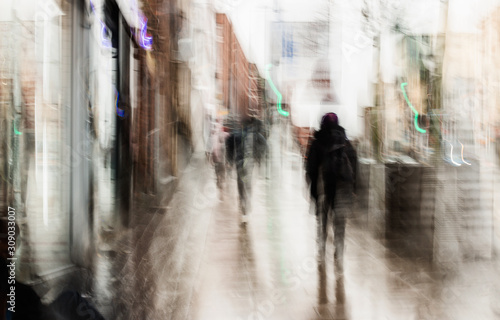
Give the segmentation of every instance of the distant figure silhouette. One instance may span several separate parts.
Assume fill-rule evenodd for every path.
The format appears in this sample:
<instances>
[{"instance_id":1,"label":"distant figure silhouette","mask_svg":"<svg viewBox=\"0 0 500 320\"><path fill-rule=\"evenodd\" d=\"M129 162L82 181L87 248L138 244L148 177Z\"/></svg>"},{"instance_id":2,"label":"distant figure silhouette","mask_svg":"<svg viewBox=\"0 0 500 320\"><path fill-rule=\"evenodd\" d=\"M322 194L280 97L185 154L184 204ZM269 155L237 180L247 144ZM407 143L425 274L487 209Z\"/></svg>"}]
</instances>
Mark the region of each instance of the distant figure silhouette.
<instances>
[{"instance_id":1,"label":"distant figure silhouette","mask_svg":"<svg viewBox=\"0 0 500 320\"><path fill-rule=\"evenodd\" d=\"M339 125L338 118L335 113L327 113L322 118L320 130L314 133L314 138L308 153L306 163L306 177L310 187L311 195L316 204L316 214L318 222L318 246L320 258L324 258L326 245L328 220L332 212L335 250L334 255L337 272L343 272L343 266L344 236L345 232L347 203L352 202L352 194L355 188L357 156L355 151L345 134L345 129Z\"/></svg>"},{"instance_id":2,"label":"distant figure silhouette","mask_svg":"<svg viewBox=\"0 0 500 320\"><path fill-rule=\"evenodd\" d=\"M250 202L252 174L255 162L259 163L263 160L267 150L267 144L265 130L263 122L255 117L252 117L242 122L241 126L234 129L226 141L226 147L228 162L236 164L237 179L240 207L241 212L243 216L243 222L245 222L246 216L250 208Z\"/></svg>"}]
</instances>

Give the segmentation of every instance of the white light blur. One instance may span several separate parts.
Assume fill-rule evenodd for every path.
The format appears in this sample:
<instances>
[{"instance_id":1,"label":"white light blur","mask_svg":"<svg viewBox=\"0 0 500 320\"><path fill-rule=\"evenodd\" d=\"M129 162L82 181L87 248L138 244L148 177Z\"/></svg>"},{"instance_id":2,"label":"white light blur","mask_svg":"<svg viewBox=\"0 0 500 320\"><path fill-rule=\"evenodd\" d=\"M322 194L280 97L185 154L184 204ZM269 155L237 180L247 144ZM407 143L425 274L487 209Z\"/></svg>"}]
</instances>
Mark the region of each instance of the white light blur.
<instances>
[{"instance_id":1,"label":"white light blur","mask_svg":"<svg viewBox=\"0 0 500 320\"><path fill-rule=\"evenodd\" d=\"M47 157L47 148L46 127L46 123L44 123L43 136L43 217L44 225L48 227L48 186Z\"/></svg>"},{"instance_id":2,"label":"white light blur","mask_svg":"<svg viewBox=\"0 0 500 320\"><path fill-rule=\"evenodd\" d=\"M462 162L468 165L470 165L472 164L464 160L463 153L464 149L464 145L460 142L459 142L461 145L462 146L461 153Z\"/></svg>"}]
</instances>

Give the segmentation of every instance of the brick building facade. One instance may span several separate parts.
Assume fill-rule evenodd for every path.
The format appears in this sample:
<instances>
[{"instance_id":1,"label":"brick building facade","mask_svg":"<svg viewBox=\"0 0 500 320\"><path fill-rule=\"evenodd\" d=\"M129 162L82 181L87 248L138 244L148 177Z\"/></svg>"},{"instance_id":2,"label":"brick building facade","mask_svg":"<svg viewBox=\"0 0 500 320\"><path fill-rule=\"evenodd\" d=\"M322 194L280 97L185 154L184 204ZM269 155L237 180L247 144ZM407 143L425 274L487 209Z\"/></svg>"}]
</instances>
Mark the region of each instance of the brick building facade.
<instances>
[{"instance_id":1,"label":"brick building facade","mask_svg":"<svg viewBox=\"0 0 500 320\"><path fill-rule=\"evenodd\" d=\"M263 103L264 103L263 97L264 87L257 68L255 64L249 63L234 32L232 25L226 14L217 13L216 18L218 37L218 62L216 78L219 82L218 86L221 105L228 110L231 115L241 119L248 117L252 113L262 114Z\"/></svg>"}]
</instances>

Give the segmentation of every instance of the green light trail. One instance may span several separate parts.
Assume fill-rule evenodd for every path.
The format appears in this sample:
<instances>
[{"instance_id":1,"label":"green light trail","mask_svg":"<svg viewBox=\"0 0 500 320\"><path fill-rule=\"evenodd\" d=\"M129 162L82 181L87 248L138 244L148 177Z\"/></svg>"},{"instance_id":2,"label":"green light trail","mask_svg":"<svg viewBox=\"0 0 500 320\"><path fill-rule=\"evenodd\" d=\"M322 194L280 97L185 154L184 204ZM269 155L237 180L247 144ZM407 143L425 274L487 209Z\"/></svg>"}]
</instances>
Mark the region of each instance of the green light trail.
<instances>
[{"instance_id":1,"label":"green light trail","mask_svg":"<svg viewBox=\"0 0 500 320\"><path fill-rule=\"evenodd\" d=\"M20 135L22 135L22 132L19 132L16 128L15 121L12 122L14 122L13 125L15 134Z\"/></svg>"},{"instance_id":2,"label":"green light trail","mask_svg":"<svg viewBox=\"0 0 500 320\"><path fill-rule=\"evenodd\" d=\"M426 133L426 130L422 129L418 126L418 111L414 108L409 100L404 88L407 84L406 82L401 84L401 88L402 90L407 103L415 114L415 116L414 121L416 130L422 133Z\"/></svg>"},{"instance_id":3,"label":"green light trail","mask_svg":"<svg viewBox=\"0 0 500 320\"><path fill-rule=\"evenodd\" d=\"M281 106L282 96L278 90L276 88L270 76L269 70L272 66L272 64L271 63L266 66L266 74L267 80L269 83L272 89L277 96L277 109L280 114L286 117L290 116L289 115L289 112L282 110Z\"/></svg>"}]
</instances>

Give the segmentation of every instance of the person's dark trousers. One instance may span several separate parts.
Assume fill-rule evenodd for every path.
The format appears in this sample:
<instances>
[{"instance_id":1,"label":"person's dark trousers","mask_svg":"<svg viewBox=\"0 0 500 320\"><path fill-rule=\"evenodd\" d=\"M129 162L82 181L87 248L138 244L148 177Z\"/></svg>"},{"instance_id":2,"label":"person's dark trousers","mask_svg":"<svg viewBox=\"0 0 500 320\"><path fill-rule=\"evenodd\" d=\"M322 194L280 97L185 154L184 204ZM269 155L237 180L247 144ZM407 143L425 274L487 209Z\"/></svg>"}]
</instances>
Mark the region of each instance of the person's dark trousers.
<instances>
[{"instance_id":1,"label":"person's dark trousers","mask_svg":"<svg viewBox=\"0 0 500 320\"><path fill-rule=\"evenodd\" d=\"M325 256L326 244L327 236L328 210L325 210L324 206L325 204L323 200L319 198L315 199L316 210L317 228L318 250L319 259L324 261Z\"/></svg>"},{"instance_id":2,"label":"person's dark trousers","mask_svg":"<svg viewBox=\"0 0 500 320\"><path fill-rule=\"evenodd\" d=\"M334 234L334 245L335 249L334 256L334 261L336 265L336 271L341 273L343 270L343 261L344 245L346 222L346 207L335 205L337 194L335 186L329 186L327 190L332 191L326 196L319 196L316 200L316 207L318 240L319 242L318 246L320 259L324 259L325 255L327 235L328 233L328 224L329 220L332 221L332 227Z\"/></svg>"},{"instance_id":3,"label":"person's dark trousers","mask_svg":"<svg viewBox=\"0 0 500 320\"><path fill-rule=\"evenodd\" d=\"M334 243L335 249L334 260L336 267L336 272L343 273L344 250L344 246L346 223L353 201L352 195L353 187L351 183L338 182L336 186L335 191L335 201L329 205L333 214Z\"/></svg>"},{"instance_id":4,"label":"person's dark trousers","mask_svg":"<svg viewBox=\"0 0 500 320\"><path fill-rule=\"evenodd\" d=\"M82 297L78 292L74 291L66 291L61 294L58 297L50 306L53 311L58 315L58 320L105 320L104 318L95 307L91 305L89 301Z\"/></svg>"},{"instance_id":5,"label":"person's dark trousers","mask_svg":"<svg viewBox=\"0 0 500 320\"><path fill-rule=\"evenodd\" d=\"M336 271L342 273L343 271L344 246L346 223L345 210L339 209L335 209L333 214L334 242L335 250L334 257L334 261L336 264Z\"/></svg>"},{"instance_id":6,"label":"person's dark trousers","mask_svg":"<svg viewBox=\"0 0 500 320\"><path fill-rule=\"evenodd\" d=\"M237 165L236 163L237 177L237 181L238 189L240 204L240 210L241 208L243 214L247 214L247 205L248 207L247 200L247 183L248 175L246 166L244 164L244 160L238 160Z\"/></svg>"},{"instance_id":7,"label":"person's dark trousers","mask_svg":"<svg viewBox=\"0 0 500 320\"><path fill-rule=\"evenodd\" d=\"M214 163L215 170L217 181L217 187L220 189L222 189L223 183L225 180L225 162L221 161L219 161Z\"/></svg>"}]
</instances>

